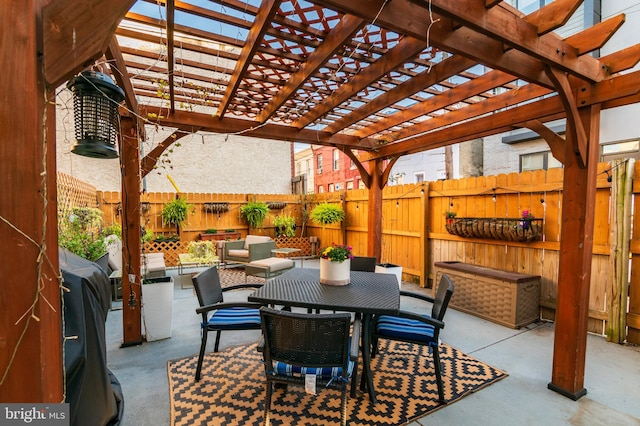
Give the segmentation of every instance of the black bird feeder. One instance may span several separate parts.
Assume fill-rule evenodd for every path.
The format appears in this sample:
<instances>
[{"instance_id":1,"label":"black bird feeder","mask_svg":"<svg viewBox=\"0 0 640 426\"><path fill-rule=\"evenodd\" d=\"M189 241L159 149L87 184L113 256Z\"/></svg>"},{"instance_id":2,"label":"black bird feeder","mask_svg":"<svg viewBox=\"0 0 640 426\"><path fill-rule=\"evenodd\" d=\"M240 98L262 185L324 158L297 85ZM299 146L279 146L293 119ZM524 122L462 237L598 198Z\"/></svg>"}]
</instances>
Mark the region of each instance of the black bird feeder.
<instances>
[{"instance_id":1,"label":"black bird feeder","mask_svg":"<svg viewBox=\"0 0 640 426\"><path fill-rule=\"evenodd\" d=\"M69 81L66 86L73 92L75 132L76 143L70 152L88 157L109 159L118 157L118 152L116 148L117 136L117 131L119 127L119 118L118 105L125 97L124 92L121 88L114 84L110 77L105 74L94 71L85 71Z\"/></svg>"}]
</instances>

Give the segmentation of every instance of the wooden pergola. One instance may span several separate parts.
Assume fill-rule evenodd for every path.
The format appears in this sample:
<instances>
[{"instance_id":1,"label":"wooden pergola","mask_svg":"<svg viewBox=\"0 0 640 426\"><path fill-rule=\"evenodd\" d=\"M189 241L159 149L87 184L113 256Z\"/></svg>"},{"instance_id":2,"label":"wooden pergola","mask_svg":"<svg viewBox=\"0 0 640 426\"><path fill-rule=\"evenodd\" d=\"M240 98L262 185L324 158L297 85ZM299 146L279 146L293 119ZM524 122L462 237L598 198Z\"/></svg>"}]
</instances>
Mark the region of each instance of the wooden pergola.
<instances>
[{"instance_id":1,"label":"wooden pergola","mask_svg":"<svg viewBox=\"0 0 640 426\"><path fill-rule=\"evenodd\" d=\"M356 164L369 191L369 254L380 258L382 191L394 162L401 156L524 127L534 130L546 140L554 156L564 164L564 193L553 366L550 388L575 400L585 394L584 377L596 170L598 159L600 110L640 102L640 72L628 72L640 60L640 44L599 58L594 55L625 22L624 15L615 16L562 40L556 33L579 7L582 0L557 0L526 16L500 0L308 0L212 0L203 6L175 0L105 0L88 5L82 0L0 0L3 77L0 81L0 186L0 234L4 240L0 250L4 283L0 288L2 331L0 338L0 401L61 402L63 398L61 283L58 262L56 208L55 89L79 72L96 64L111 73L126 95L120 138L123 202L124 268L139 278L139 182L167 147L186 134L205 131L335 146L345 152ZM176 129L174 134L141 159L139 147L147 123ZM124 345L142 342L139 303L124 312ZM140 285L131 285L124 273L124 298L140 300ZM555 134L545 123L566 117L566 136Z\"/></svg>"}]
</instances>

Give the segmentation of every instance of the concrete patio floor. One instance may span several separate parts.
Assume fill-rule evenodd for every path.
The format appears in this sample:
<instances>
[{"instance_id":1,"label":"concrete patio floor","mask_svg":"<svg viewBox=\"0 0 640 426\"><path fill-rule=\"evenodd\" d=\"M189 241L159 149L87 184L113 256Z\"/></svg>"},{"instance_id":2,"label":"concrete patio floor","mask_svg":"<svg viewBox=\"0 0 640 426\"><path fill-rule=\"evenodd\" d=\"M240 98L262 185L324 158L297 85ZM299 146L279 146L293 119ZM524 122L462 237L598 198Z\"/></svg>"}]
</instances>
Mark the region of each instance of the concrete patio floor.
<instances>
[{"instance_id":1,"label":"concrete patio floor","mask_svg":"<svg viewBox=\"0 0 640 426\"><path fill-rule=\"evenodd\" d=\"M487 363L508 373L508 377L410 424L412 426L432 424L461 425L640 425L640 347L608 343L602 336L588 335L585 380L587 395L575 402L546 388L551 378L554 329L553 323L540 322L518 330L510 329L449 308L445 320L446 326L441 337L443 341ZM167 370L167 361L197 354L200 345L199 316L195 312L198 303L190 283L190 275L179 276L176 269L167 273L174 276L173 326L171 338L122 349L122 310L113 310L109 312L106 328L108 366L120 381L124 394L125 406L122 424L128 426L157 426L170 424L170 415ZM259 331L222 333L221 348L258 341ZM420 291L420 287L404 282L403 289ZM304 267L318 267L317 261L305 260ZM247 292L234 292L233 297L246 297ZM213 343L209 342L208 350L213 350ZM403 308L411 310L411 306L403 304Z\"/></svg>"}]
</instances>

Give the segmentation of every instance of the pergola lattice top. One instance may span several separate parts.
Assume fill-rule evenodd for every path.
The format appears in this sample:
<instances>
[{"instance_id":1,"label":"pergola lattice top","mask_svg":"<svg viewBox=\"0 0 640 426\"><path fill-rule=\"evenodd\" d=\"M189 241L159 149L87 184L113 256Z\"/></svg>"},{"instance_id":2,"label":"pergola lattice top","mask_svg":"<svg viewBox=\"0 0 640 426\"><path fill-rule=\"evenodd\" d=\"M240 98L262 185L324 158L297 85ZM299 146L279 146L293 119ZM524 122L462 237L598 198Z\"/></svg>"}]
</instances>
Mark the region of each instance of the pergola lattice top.
<instances>
[{"instance_id":1,"label":"pergola lattice top","mask_svg":"<svg viewBox=\"0 0 640 426\"><path fill-rule=\"evenodd\" d=\"M638 45L596 60L590 53L599 50L624 21L624 15L616 16L562 40L554 31L564 25L579 6L580 0L557 0L527 16L502 1L471 0L454 2L446 0L341 1L215 0L210 1L138 0L115 31L122 56L141 110L154 121L184 131L203 130L335 146L370 151L365 159L394 157L522 127L530 127L566 116L566 97L582 106L616 100L616 105L637 102L638 95L621 73L637 64L640 50ZM617 80L616 92L601 82Z\"/></svg>"}]
</instances>

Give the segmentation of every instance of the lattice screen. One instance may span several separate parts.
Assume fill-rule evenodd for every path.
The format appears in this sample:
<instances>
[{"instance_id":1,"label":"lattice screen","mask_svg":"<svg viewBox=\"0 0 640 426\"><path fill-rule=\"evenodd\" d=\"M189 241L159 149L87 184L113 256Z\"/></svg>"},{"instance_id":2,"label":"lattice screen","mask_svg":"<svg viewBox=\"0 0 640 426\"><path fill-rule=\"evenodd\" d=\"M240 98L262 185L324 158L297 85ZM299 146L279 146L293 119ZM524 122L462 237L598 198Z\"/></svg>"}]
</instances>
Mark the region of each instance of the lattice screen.
<instances>
[{"instance_id":1,"label":"lattice screen","mask_svg":"<svg viewBox=\"0 0 640 426\"><path fill-rule=\"evenodd\" d=\"M74 207L97 207L97 191L95 187L72 176L59 172L57 175L57 190L58 212L58 229L62 227Z\"/></svg>"}]
</instances>

